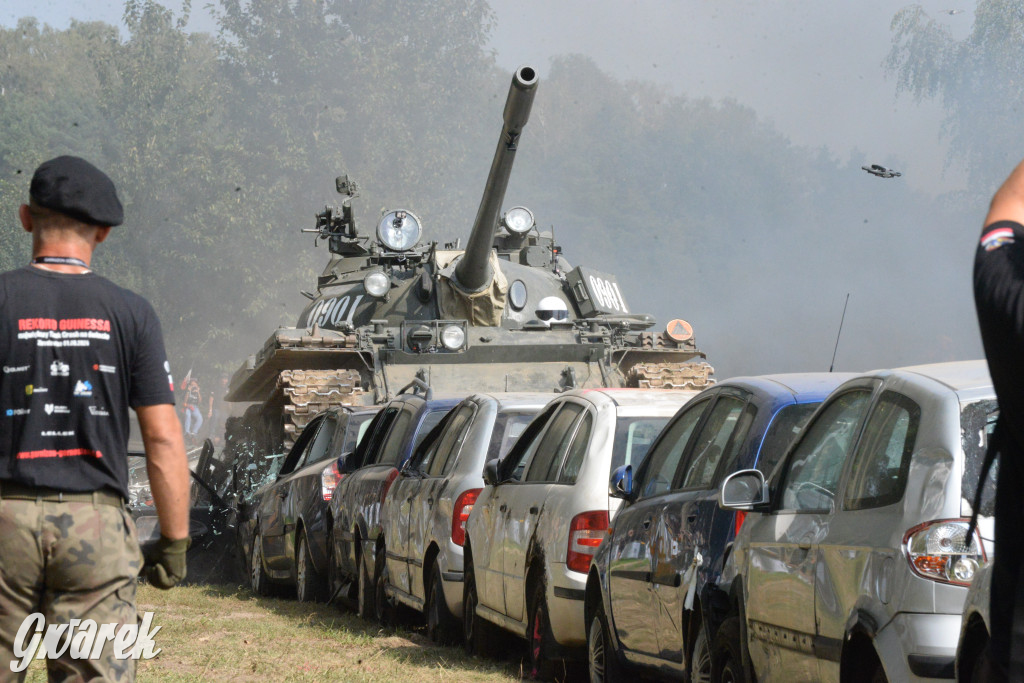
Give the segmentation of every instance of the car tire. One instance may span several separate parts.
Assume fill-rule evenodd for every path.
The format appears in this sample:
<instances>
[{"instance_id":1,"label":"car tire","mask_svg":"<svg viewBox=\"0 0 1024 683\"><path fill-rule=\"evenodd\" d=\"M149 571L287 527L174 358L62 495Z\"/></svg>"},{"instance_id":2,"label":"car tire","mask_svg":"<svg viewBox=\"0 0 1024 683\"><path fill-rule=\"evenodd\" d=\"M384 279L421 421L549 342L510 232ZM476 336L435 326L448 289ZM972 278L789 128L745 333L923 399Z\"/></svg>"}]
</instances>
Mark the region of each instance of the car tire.
<instances>
[{"instance_id":1,"label":"car tire","mask_svg":"<svg viewBox=\"0 0 1024 683\"><path fill-rule=\"evenodd\" d=\"M746 683L747 679L743 665L740 623L739 618L734 616L725 620L720 627L711 650L711 680L717 683Z\"/></svg>"},{"instance_id":2,"label":"car tire","mask_svg":"<svg viewBox=\"0 0 1024 683\"><path fill-rule=\"evenodd\" d=\"M296 550L295 564L296 590L297 599L301 602L316 602L323 601L326 591L325 582L320 573L316 570L309 552L308 540L304 530L300 534Z\"/></svg>"},{"instance_id":3,"label":"car tire","mask_svg":"<svg viewBox=\"0 0 1024 683\"><path fill-rule=\"evenodd\" d=\"M253 544L250 559L250 586L253 592L259 596L268 596L270 592L269 578L266 573L263 563L262 544L261 536L258 533L253 536Z\"/></svg>"},{"instance_id":4,"label":"car tire","mask_svg":"<svg viewBox=\"0 0 1024 683\"><path fill-rule=\"evenodd\" d=\"M376 552L375 567L373 579L373 616L380 624L390 625L393 615L393 607L386 591L389 581L389 576L386 558L386 547L381 545Z\"/></svg>"},{"instance_id":5,"label":"car tire","mask_svg":"<svg viewBox=\"0 0 1024 683\"><path fill-rule=\"evenodd\" d=\"M616 652L611 640L608 622L603 605L599 605L591 619L587 632L588 658L588 667L589 679L591 683L613 683L622 680L623 671Z\"/></svg>"},{"instance_id":6,"label":"car tire","mask_svg":"<svg viewBox=\"0 0 1024 683\"><path fill-rule=\"evenodd\" d=\"M430 582L426 592L427 596L425 616L427 635L433 642L443 645L453 645L457 639L457 621L449 610L444 596L441 573L439 565L436 561L431 566Z\"/></svg>"},{"instance_id":7,"label":"car tire","mask_svg":"<svg viewBox=\"0 0 1024 683\"><path fill-rule=\"evenodd\" d=\"M358 616L364 619L369 620L373 618L374 598L374 586L365 565L365 561L360 551L356 556L357 568L357 612Z\"/></svg>"},{"instance_id":8,"label":"car tire","mask_svg":"<svg viewBox=\"0 0 1024 683\"><path fill-rule=\"evenodd\" d=\"M474 569L471 560L467 560L464 579L463 620L463 642L466 653L472 655L489 656L497 652L496 642L497 628L488 621L475 614L479 601Z\"/></svg>"},{"instance_id":9,"label":"car tire","mask_svg":"<svg viewBox=\"0 0 1024 683\"><path fill-rule=\"evenodd\" d=\"M549 680L553 677L555 670L555 663L551 657L553 641L547 607L545 586L543 581L537 580L534 584L529 605L529 619L527 632L528 642L528 653L530 665L530 677L535 680Z\"/></svg>"},{"instance_id":10,"label":"car tire","mask_svg":"<svg viewBox=\"0 0 1024 683\"><path fill-rule=\"evenodd\" d=\"M697 624L698 631L697 636L694 642L693 649L690 661L690 679L691 683L711 683L712 679L712 653L709 641L706 634L706 630L701 622Z\"/></svg>"}]
</instances>

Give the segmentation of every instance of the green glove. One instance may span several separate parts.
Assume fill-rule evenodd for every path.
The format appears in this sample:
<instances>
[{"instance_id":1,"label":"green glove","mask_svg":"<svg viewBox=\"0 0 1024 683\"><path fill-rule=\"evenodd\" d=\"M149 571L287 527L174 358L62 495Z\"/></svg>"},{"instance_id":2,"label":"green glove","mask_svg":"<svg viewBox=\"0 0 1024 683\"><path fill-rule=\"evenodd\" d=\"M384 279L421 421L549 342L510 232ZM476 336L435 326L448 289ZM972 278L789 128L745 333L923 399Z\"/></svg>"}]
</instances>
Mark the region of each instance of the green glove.
<instances>
[{"instance_id":1,"label":"green glove","mask_svg":"<svg viewBox=\"0 0 1024 683\"><path fill-rule=\"evenodd\" d=\"M143 572L148 581L157 588L166 590L172 588L186 577L186 552L192 542L190 537L176 540L172 540L161 535L159 541L144 553L145 561Z\"/></svg>"}]
</instances>

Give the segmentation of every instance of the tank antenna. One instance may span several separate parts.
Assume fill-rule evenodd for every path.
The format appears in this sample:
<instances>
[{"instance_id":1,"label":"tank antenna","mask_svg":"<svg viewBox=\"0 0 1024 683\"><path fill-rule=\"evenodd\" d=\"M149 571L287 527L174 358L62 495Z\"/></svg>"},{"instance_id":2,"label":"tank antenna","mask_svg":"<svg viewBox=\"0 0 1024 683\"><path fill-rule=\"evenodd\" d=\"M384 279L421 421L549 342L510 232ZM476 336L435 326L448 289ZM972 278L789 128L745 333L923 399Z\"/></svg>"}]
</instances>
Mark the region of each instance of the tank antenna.
<instances>
[{"instance_id":1,"label":"tank antenna","mask_svg":"<svg viewBox=\"0 0 1024 683\"><path fill-rule=\"evenodd\" d=\"M850 295L851 294L847 293L838 333L831 364L830 366L829 373L833 372L835 359L845 316Z\"/></svg>"}]
</instances>

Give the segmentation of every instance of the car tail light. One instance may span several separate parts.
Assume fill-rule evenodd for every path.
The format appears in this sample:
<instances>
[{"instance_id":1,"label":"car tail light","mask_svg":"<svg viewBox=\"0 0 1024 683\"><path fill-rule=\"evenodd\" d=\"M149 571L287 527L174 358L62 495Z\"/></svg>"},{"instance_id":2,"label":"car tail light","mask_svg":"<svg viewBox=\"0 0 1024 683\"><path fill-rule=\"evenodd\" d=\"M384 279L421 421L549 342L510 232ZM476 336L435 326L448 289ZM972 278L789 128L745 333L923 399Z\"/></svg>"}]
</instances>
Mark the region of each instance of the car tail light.
<instances>
[{"instance_id":1,"label":"car tail light","mask_svg":"<svg viewBox=\"0 0 1024 683\"><path fill-rule=\"evenodd\" d=\"M734 536L738 535L740 531L745 520L746 515L746 511L735 511L734 528Z\"/></svg>"},{"instance_id":2,"label":"car tail light","mask_svg":"<svg viewBox=\"0 0 1024 683\"><path fill-rule=\"evenodd\" d=\"M454 505L452 517L451 534L452 542L459 546L464 546L465 542L466 528L467 520L482 489L477 488L464 491L457 498Z\"/></svg>"},{"instance_id":3,"label":"car tail light","mask_svg":"<svg viewBox=\"0 0 1024 683\"><path fill-rule=\"evenodd\" d=\"M391 486L398 477L400 472L396 469L392 468L385 481L380 496L380 504L383 505L387 494L389 491Z\"/></svg>"},{"instance_id":4,"label":"car tail light","mask_svg":"<svg viewBox=\"0 0 1024 683\"><path fill-rule=\"evenodd\" d=\"M337 464L336 460L323 469L321 473L321 484L322 496L324 501L330 501L334 490L344 476L339 470Z\"/></svg>"},{"instance_id":5,"label":"car tail light","mask_svg":"<svg viewBox=\"0 0 1024 683\"><path fill-rule=\"evenodd\" d=\"M572 520L570 525L567 557L566 564L570 570L584 573L588 573L591 560L602 540L606 537L609 526L609 518L607 510L599 510L578 514Z\"/></svg>"},{"instance_id":6,"label":"car tail light","mask_svg":"<svg viewBox=\"0 0 1024 683\"><path fill-rule=\"evenodd\" d=\"M921 577L940 582L964 586L969 586L978 569L987 562L981 535L976 531L973 539L967 539L968 518L928 521L911 529L904 536L904 549L912 570Z\"/></svg>"}]
</instances>

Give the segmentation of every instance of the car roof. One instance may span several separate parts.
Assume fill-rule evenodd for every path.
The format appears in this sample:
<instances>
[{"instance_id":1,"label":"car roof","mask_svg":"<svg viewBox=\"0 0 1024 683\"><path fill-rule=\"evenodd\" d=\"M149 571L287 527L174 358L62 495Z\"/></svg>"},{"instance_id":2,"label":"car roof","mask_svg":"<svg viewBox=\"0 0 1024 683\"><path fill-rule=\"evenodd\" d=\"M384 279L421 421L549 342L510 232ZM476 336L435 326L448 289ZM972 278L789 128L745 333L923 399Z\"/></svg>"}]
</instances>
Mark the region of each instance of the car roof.
<instances>
[{"instance_id":1,"label":"car roof","mask_svg":"<svg viewBox=\"0 0 1024 683\"><path fill-rule=\"evenodd\" d=\"M902 375L914 375L928 378L947 387L956 393L959 399L963 401L994 396L994 388L988 369L987 362L983 360L972 360L970 361L957 361L904 367L896 369L892 372Z\"/></svg>"},{"instance_id":2,"label":"car roof","mask_svg":"<svg viewBox=\"0 0 1024 683\"><path fill-rule=\"evenodd\" d=\"M566 394L592 399L603 397L618 407L637 407L641 406L658 407L678 407L681 403L690 400L700 392L696 390L637 389L625 388L602 388L598 389L587 389L571 391Z\"/></svg>"},{"instance_id":3,"label":"car roof","mask_svg":"<svg viewBox=\"0 0 1024 683\"><path fill-rule=\"evenodd\" d=\"M540 409L559 395L548 392L494 392L492 393L476 393L467 398L479 401L495 401L498 405L498 409L531 408Z\"/></svg>"},{"instance_id":4,"label":"car roof","mask_svg":"<svg viewBox=\"0 0 1024 683\"><path fill-rule=\"evenodd\" d=\"M843 382L856 377L856 373L820 372L818 373L785 373L757 376L746 376L733 378L720 382L714 386L722 387L735 386L766 397L781 397L790 398L795 402L821 401Z\"/></svg>"}]
</instances>

